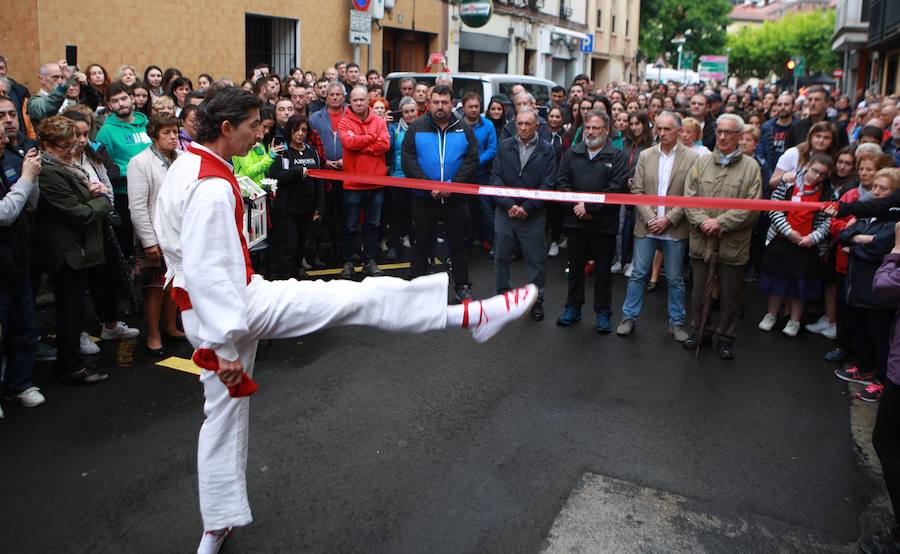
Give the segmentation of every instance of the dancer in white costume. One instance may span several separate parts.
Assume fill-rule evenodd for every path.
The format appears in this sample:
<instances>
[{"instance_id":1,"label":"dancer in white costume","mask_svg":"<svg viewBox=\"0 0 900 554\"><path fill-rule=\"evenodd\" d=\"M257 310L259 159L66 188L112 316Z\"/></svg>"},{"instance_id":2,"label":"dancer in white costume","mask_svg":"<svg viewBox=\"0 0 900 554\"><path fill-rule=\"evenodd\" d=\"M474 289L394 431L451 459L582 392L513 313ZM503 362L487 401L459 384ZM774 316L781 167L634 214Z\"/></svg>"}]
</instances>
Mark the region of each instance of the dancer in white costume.
<instances>
[{"instance_id":1,"label":"dancer in white costume","mask_svg":"<svg viewBox=\"0 0 900 554\"><path fill-rule=\"evenodd\" d=\"M476 341L483 342L530 309L537 296L535 286L528 285L485 300L447 307L448 276L443 273L407 281L389 277L368 278L360 282L336 281L268 281L253 273L242 228L243 202L228 159L244 154L262 138L258 100L250 93L234 86L214 91L199 107L197 140L171 167L158 195L155 226L168 269L167 280L171 284L182 313L184 329L195 350L194 360L202 369L200 380L204 386L206 419L200 431L198 450L199 496L204 529L198 553L217 552L232 528L252 522L247 494L245 474L248 442L249 396L257 387L251 378L258 340L296 337L339 325L366 325L392 331L422 332L449 327L470 328Z\"/></svg>"}]
</instances>

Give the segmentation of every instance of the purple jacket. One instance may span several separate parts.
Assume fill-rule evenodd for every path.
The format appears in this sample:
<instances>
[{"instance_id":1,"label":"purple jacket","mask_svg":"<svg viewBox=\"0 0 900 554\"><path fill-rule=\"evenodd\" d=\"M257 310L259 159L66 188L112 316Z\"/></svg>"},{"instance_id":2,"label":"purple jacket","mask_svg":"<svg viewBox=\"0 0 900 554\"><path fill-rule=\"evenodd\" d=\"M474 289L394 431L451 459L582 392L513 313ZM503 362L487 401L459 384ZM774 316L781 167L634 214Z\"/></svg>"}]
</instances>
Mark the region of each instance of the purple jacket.
<instances>
[{"instance_id":1,"label":"purple jacket","mask_svg":"<svg viewBox=\"0 0 900 554\"><path fill-rule=\"evenodd\" d=\"M885 257L883 262L876 272L873 281L873 292L877 300L896 307L900 307L900 254L890 253ZM887 377L896 385L900 385L900 318L895 314L890 343L890 348L887 365Z\"/></svg>"}]
</instances>

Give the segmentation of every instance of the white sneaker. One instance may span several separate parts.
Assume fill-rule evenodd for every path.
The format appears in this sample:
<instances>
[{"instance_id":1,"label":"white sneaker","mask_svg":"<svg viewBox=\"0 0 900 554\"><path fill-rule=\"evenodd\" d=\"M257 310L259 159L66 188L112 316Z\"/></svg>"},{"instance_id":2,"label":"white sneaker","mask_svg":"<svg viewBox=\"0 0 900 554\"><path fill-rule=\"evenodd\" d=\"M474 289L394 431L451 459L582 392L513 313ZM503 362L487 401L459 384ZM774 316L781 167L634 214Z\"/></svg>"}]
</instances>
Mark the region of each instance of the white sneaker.
<instances>
[{"instance_id":1,"label":"white sneaker","mask_svg":"<svg viewBox=\"0 0 900 554\"><path fill-rule=\"evenodd\" d=\"M793 338L797 336L799 332L800 328L800 322L793 320L789 320L785 326L782 331L786 336Z\"/></svg>"},{"instance_id":2,"label":"white sneaker","mask_svg":"<svg viewBox=\"0 0 900 554\"><path fill-rule=\"evenodd\" d=\"M40 391L38 387L33 386L19 393L7 396L7 400L20 403L23 406L29 408L37 407L45 402L45 398Z\"/></svg>"},{"instance_id":3,"label":"white sneaker","mask_svg":"<svg viewBox=\"0 0 900 554\"><path fill-rule=\"evenodd\" d=\"M551 244L548 251L548 256L551 257L556 257L559 253L560 248L558 243L556 242L551 242Z\"/></svg>"},{"instance_id":4,"label":"white sneaker","mask_svg":"<svg viewBox=\"0 0 900 554\"><path fill-rule=\"evenodd\" d=\"M409 249L411 246L410 239L408 235L406 235L402 237L402 244L403 248Z\"/></svg>"},{"instance_id":5,"label":"white sneaker","mask_svg":"<svg viewBox=\"0 0 900 554\"><path fill-rule=\"evenodd\" d=\"M86 332L82 332L80 336L80 353L83 355L94 355L100 353L100 349L94 342L90 335Z\"/></svg>"},{"instance_id":6,"label":"white sneaker","mask_svg":"<svg viewBox=\"0 0 900 554\"><path fill-rule=\"evenodd\" d=\"M768 332L772 330L777 322L777 318L774 314L767 313L757 326L760 330Z\"/></svg>"},{"instance_id":7,"label":"white sneaker","mask_svg":"<svg viewBox=\"0 0 900 554\"><path fill-rule=\"evenodd\" d=\"M567 247L567 237L563 237L561 241L559 243L559 248L562 249L566 249Z\"/></svg>"},{"instance_id":8,"label":"white sneaker","mask_svg":"<svg viewBox=\"0 0 900 554\"><path fill-rule=\"evenodd\" d=\"M101 336L101 340L112 340L133 338L139 336L140 332L138 329L131 328L119 320L113 329L107 329L104 325L102 329Z\"/></svg>"},{"instance_id":9,"label":"white sneaker","mask_svg":"<svg viewBox=\"0 0 900 554\"><path fill-rule=\"evenodd\" d=\"M833 324L825 316L821 316L816 322L806 325L805 328L808 331L812 333L820 333L824 331Z\"/></svg>"},{"instance_id":10,"label":"white sneaker","mask_svg":"<svg viewBox=\"0 0 900 554\"><path fill-rule=\"evenodd\" d=\"M832 340L836 339L837 333L836 323L830 323L828 327L824 330L822 330L820 334L826 338Z\"/></svg>"},{"instance_id":11,"label":"white sneaker","mask_svg":"<svg viewBox=\"0 0 900 554\"><path fill-rule=\"evenodd\" d=\"M617 261L611 266L610 272L611 270L611 273L621 273L623 268L621 262Z\"/></svg>"},{"instance_id":12,"label":"white sneaker","mask_svg":"<svg viewBox=\"0 0 900 554\"><path fill-rule=\"evenodd\" d=\"M473 338L480 343L485 342L494 336L505 326L528 312L537 300L538 296L538 288L532 283L525 286L502 293L507 297L507 312L479 324L472 329Z\"/></svg>"},{"instance_id":13,"label":"white sneaker","mask_svg":"<svg viewBox=\"0 0 900 554\"><path fill-rule=\"evenodd\" d=\"M633 264L629 263L625 265L624 271L623 273L626 278L630 278L632 274L633 268Z\"/></svg>"},{"instance_id":14,"label":"white sneaker","mask_svg":"<svg viewBox=\"0 0 900 554\"><path fill-rule=\"evenodd\" d=\"M197 550L197 554L217 554L231 531L231 528L227 528L215 531L205 531Z\"/></svg>"}]
</instances>

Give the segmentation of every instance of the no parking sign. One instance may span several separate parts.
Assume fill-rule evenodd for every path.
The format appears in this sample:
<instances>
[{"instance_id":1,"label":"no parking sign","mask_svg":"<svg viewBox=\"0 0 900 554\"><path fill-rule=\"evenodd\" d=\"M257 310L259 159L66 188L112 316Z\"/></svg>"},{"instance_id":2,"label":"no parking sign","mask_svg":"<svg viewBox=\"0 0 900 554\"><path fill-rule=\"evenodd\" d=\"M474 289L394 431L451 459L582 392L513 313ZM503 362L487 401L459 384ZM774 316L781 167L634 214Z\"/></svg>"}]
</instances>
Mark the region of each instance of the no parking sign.
<instances>
[{"instance_id":1,"label":"no parking sign","mask_svg":"<svg viewBox=\"0 0 900 554\"><path fill-rule=\"evenodd\" d=\"M365 11L368 10L371 0L351 0L354 8L361 11Z\"/></svg>"}]
</instances>

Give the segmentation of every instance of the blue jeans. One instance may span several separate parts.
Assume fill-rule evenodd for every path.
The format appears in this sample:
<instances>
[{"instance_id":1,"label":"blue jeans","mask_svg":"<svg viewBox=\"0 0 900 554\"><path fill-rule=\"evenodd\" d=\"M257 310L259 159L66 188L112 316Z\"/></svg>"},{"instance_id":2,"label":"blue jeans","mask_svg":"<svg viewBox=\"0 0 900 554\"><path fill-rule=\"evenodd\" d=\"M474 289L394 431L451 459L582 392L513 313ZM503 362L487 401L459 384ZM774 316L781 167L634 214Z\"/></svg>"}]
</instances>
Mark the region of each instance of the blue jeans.
<instances>
[{"instance_id":1,"label":"blue jeans","mask_svg":"<svg viewBox=\"0 0 900 554\"><path fill-rule=\"evenodd\" d=\"M7 394L13 394L21 392L32 386L32 374L38 342L38 325L29 272L23 270L21 274L7 278L0 286L0 326L4 335L0 339L0 358L6 357L6 365L3 380Z\"/></svg>"},{"instance_id":2,"label":"blue jeans","mask_svg":"<svg viewBox=\"0 0 900 554\"><path fill-rule=\"evenodd\" d=\"M646 283L651 271L653 258L657 249L662 249L667 283L669 323L673 325L684 325L686 316L685 309L685 286L683 276L683 269L688 240L667 240L645 237L635 237L632 264L632 273L627 286L626 297L623 307L623 318L636 320L641 310Z\"/></svg>"},{"instance_id":3,"label":"blue jeans","mask_svg":"<svg viewBox=\"0 0 900 554\"><path fill-rule=\"evenodd\" d=\"M358 252L356 237L359 227L360 212L364 212L363 237L363 262L375 260L382 207L384 199L382 190L345 190L343 192L344 222L344 240L343 257L345 262L352 260L352 256Z\"/></svg>"}]
</instances>

